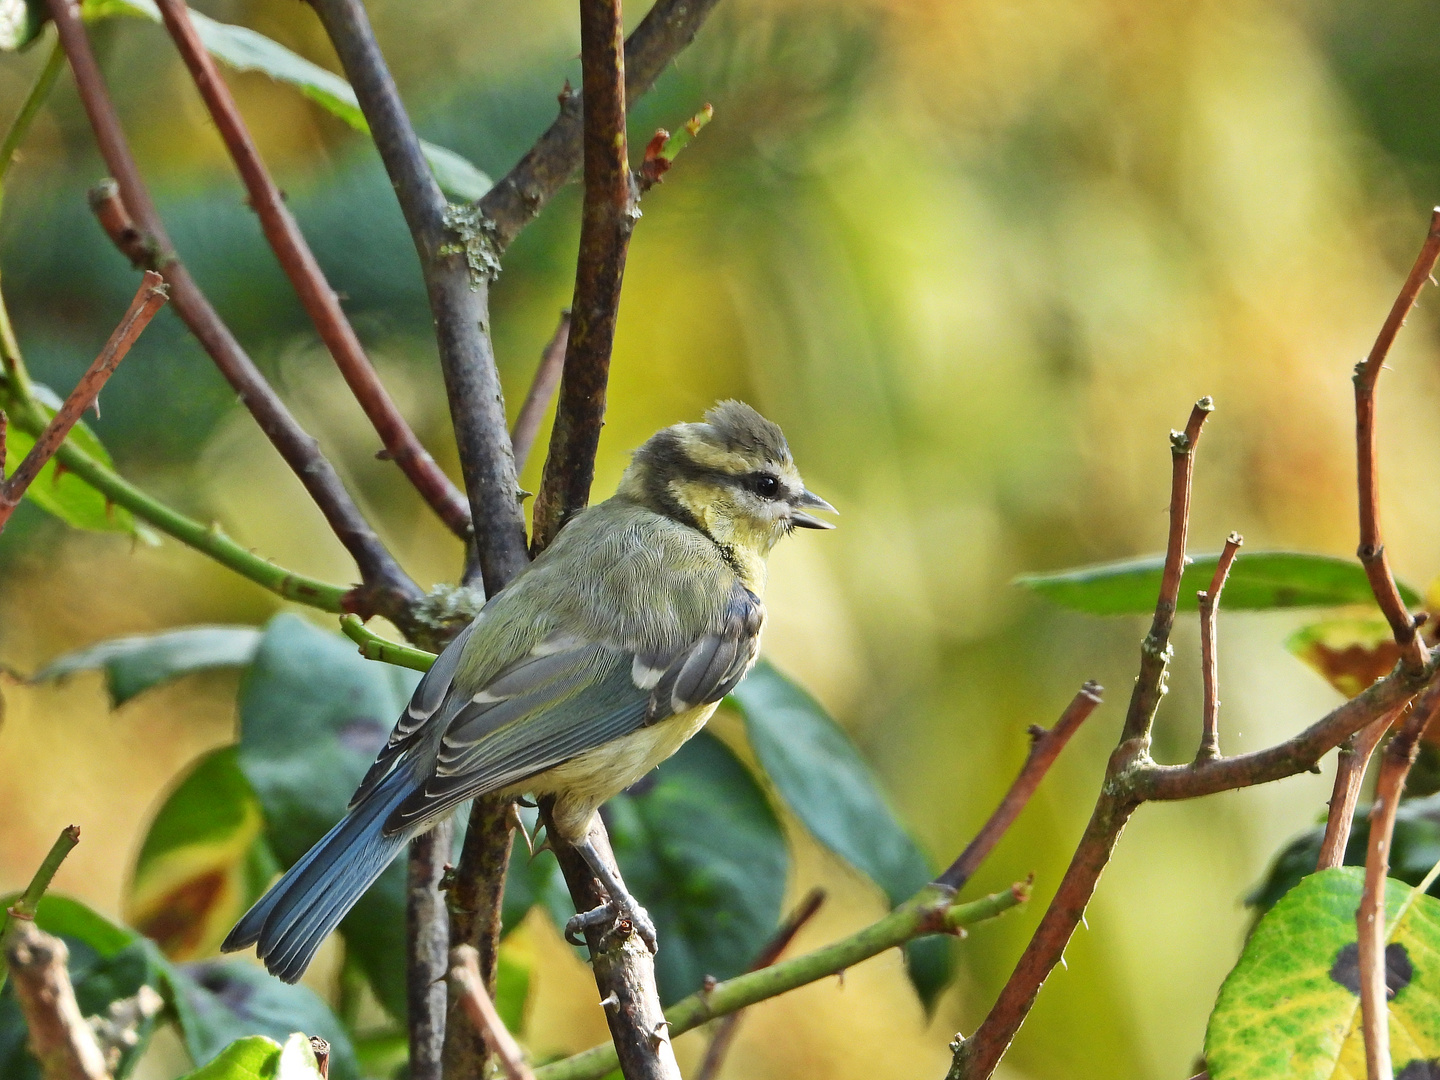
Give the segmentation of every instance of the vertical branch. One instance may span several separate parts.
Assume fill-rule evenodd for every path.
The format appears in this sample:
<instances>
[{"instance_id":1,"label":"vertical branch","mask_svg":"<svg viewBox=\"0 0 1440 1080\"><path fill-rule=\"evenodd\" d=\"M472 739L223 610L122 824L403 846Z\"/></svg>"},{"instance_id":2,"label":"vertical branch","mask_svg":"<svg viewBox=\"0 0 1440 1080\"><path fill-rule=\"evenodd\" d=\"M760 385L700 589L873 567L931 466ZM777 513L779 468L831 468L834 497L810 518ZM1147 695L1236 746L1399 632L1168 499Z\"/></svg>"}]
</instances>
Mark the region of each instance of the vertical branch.
<instances>
[{"instance_id":1,"label":"vertical branch","mask_svg":"<svg viewBox=\"0 0 1440 1080\"><path fill-rule=\"evenodd\" d=\"M1380 373L1394 340L1440 256L1440 207L1433 211L1428 236L1366 360L1357 366L1354 377L1360 541L1357 553L1376 599L1390 626L1405 666L1415 672L1426 664L1426 649L1417 632L1417 625L1402 600L1385 552L1379 519L1378 466L1376 457L1375 392Z\"/></svg>"},{"instance_id":2,"label":"vertical branch","mask_svg":"<svg viewBox=\"0 0 1440 1080\"><path fill-rule=\"evenodd\" d=\"M85 410L94 404L102 388L139 336L168 298L167 290L159 274L147 270L142 284L125 315L93 362L9 478L0 483L0 531L4 527L24 493L45 465L57 451Z\"/></svg>"},{"instance_id":3,"label":"vertical branch","mask_svg":"<svg viewBox=\"0 0 1440 1080\"><path fill-rule=\"evenodd\" d=\"M1433 686L1418 699L1411 714L1400 727L1383 752L1371 816L1363 895L1357 913L1359 979L1368 1080L1393 1080L1389 1040L1387 998L1394 994L1386 986L1385 942L1386 936L1385 884L1388 875L1390 846L1403 786L1418 753L1419 738L1428 724L1440 711L1440 686Z\"/></svg>"},{"instance_id":4,"label":"vertical branch","mask_svg":"<svg viewBox=\"0 0 1440 1080\"><path fill-rule=\"evenodd\" d=\"M1364 776L1375 749L1400 713L1399 709L1386 714L1346 740L1338 752L1337 770L1328 810L1326 828L1316 866L1317 872L1343 865Z\"/></svg>"},{"instance_id":5,"label":"vertical branch","mask_svg":"<svg viewBox=\"0 0 1440 1080\"><path fill-rule=\"evenodd\" d=\"M1195 449L1206 419L1215 406L1208 396L1195 404L1184 432L1171 432L1172 474L1169 533L1161 585L1150 632L1142 642L1140 667L1120 741L1107 766L1106 781L1086 829L1054 898L997 1000L975 1033L969 1039L957 1036L947 1080L981 1080L989 1078L1024 1021L1048 975L1060 961L1124 827L1141 800L1133 794L1122 792L1111 782L1139 764L1148 762L1148 745L1154 714L1165 691L1164 679L1172 652L1170 641L1184 566Z\"/></svg>"},{"instance_id":6,"label":"vertical branch","mask_svg":"<svg viewBox=\"0 0 1440 1080\"><path fill-rule=\"evenodd\" d=\"M438 888L451 847L454 826L453 817L447 817L426 833L411 840L407 872L406 934L408 1023L410 1049L408 1076L414 1080L441 1080L443 1051L447 997L445 978L449 936L445 900Z\"/></svg>"},{"instance_id":7,"label":"vertical branch","mask_svg":"<svg viewBox=\"0 0 1440 1080\"><path fill-rule=\"evenodd\" d=\"M118 217L134 222L129 254L142 256L141 265L162 273L170 288L173 307L214 361L266 435L296 475L358 567L365 587L353 599L363 612L377 611L407 626L406 606L419 596L419 590L393 559L349 496L334 469L284 405L227 328L176 255L127 144L95 58L75 0L48 0L48 5L76 81L77 88L106 165L116 182L109 199L118 199Z\"/></svg>"},{"instance_id":8,"label":"vertical branch","mask_svg":"<svg viewBox=\"0 0 1440 1080\"><path fill-rule=\"evenodd\" d=\"M379 379L328 281L259 155L233 97L195 29L184 0L158 0L161 14L246 187L249 204L259 218L264 234L317 331L382 442L385 456L394 461L450 530L464 539L471 533L470 512L464 500L418 440Z\"/></svg>"},{"instance_id":9,"label":"vertical branch","mask_svg":"<svg viewBox=\"0 0 1440 1080\"><path fill-rule=\"evenodd\" d=\"M361 0L312 0L356 95L396 194L417 251L435 325L440 360L475 532L479 569L487 594L493 595L527 564L525 528L506 425L503 395L489 334L488 281L498 267L498 255L481 220L450 208L424 160L420 144L380 50Z\"/></svg>"},{"instance_id":10,"label":"vertical branch","mask_svg":"<svg viewBox=\"0 0 1440 1080\"><path fill-rule=\"evenodd\" d=\"M1243 539L1238 533L1232 532L1228 536L1208 590L1197 592L1200 616L1203 693L1202 736L1195 760L1211 760L1220 757L1218 743L1218 715L1220 703L1218 685L1218 663L1216 647L1216 624L1220 595Z\"/></svg>"},{"instance_id":11,"label":"vertical branch","mask_svg":"<svg viewBox=\"0 0 1440 1080\"><path fill-rule=\"evenodd\" d=\"M580 0L583 81L584 151L584 198L571 323L558 404L540 491L535 502L532 551L544 550L568 519L587 505L594 472L594 461L605 412L608 375L629 240L638 214L634 184L629 167L625 128L624 40L620 0Z\"/></svg>"}]
</instances>

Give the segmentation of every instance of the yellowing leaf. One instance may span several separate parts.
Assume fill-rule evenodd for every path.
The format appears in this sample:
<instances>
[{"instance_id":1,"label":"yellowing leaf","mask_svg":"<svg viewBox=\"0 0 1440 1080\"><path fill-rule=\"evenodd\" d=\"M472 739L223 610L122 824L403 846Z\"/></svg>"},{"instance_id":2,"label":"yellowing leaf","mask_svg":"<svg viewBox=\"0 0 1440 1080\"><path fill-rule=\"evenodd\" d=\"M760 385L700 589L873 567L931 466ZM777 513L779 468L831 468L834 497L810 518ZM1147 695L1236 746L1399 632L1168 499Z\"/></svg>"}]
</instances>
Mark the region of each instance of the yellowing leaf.
<instances>
[{"instance_id":1,"label":"yellowing leaf","mask_svg":"<svg viewBox=\"0 0 1440 1080\"><path fill-rule=\"evenodd\" d=\"M126 921L154 940L171 960L190 960L214 954L229 928L263 889L277 869L263 838L264 820L258 800L237 767L235 747L227 747L206 754L174 790L154 818L141 851L125 902Z\"/></svg>"},{"instance_id":2,"label":"yellowing leaf","mask_svg":"<svg viewBox=\"0 0 1440 1080\"><path fill-rule=\"evenodd\" d=\"M1347 698L1353 698L1392 670L1399 658L1399 652L1387 623L1382 619L1341 618L1314 623L1292 634L1286 641L1287 649L1318 673Z\"/></svg>"},{"instance_id":3,"label":"yellowing leaf","mask_svg":"<svg viewBox=\"0 0 1440 1080\"><path fill-rule=\"evenodd\" d=\"M1222 987L1206 1032L1205 1053L1211 1080L1364 1080L1366 1074L1360 1012L1355 914L1363 888L1363 869L1347 867L1310 875L1293 888L1260 921ZM1387 919L1394 922L1386 952L1392 1061L1396 1076L1431 1075L1429 1063L1440 1061L1440 901L1415 893L1408 884L1392 880L1387 883Z\"/></svg>"}]
</instances>

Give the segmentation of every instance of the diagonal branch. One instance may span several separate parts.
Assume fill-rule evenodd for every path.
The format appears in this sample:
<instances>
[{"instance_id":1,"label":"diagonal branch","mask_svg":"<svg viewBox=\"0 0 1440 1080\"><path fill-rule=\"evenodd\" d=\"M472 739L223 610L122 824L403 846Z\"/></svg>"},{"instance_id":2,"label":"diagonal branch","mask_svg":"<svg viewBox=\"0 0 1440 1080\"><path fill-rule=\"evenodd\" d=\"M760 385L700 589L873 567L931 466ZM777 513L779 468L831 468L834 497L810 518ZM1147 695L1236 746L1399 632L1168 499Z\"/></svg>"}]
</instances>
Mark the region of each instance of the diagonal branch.
<instances>
[{"instance_id":1,"label":"diagonal branch","mask_svg":"<svg viewBox=\"0 0 1440 1080\"><path fill-rule=\"evenodd\" d=\"M557 409L541 485L534 508L532 552L544 550L567 521L588 504L600 431L603 425L609 369L629 241L638 214L637 194L629 166L626 138L623 26L620 0L580 0L584 104L584 198L571 323Z\"/></svg>"},{"instance_id":2,"label":"diagonal branch","mask_svg":"<svg viewBox=\"0 0 1440 1080\"><path fill-rule=\"evenodd\" d=\"M100 391L143 331L168 298L168 293L159 274L147 270L142 284L125 315L97 357L38 437L30 450L9 478L0 484L0 531L4 527L25 492L44 466L55 454L85 410L95 403Z\"/></svg>"},{"instance_id":3,"label":"diagonal branch","mask_svg":"<svg viewBox=\"0 0 1440 1080\"><path fill-rule=\"evenodd\" d=\"M482 225L462 214L455 214L435 181L378 44L361 0L312 0L360 104L414 241L427 289L461 465L474 522L479 567L487 594L493 595L526 565L525 528L506 425L503 397L489 334L488 279L499 268Z\"/></svg>"},{"instance_id":4,"label":"diagonal branch","mask_svg":"<svg viewBox=\"0 0 1440 1080\"><path fill-rule=\"evenodd\" d=\"M1433 211L1427 238L1366 360L1356 367L1354 382L1356 413L1357 473L1359 503L1360 542L1357 553L1369 579L1375 598L1391 627L1394 638L1401 651L1402 663L1413 672L1425 667L1426 649L1417 632L1417 623L1409 613L1401 597L1385 551L1379 519L1379 501L1375 425L1375 391L1380 373L1394 340L1440 256L1440 207Z\"/></svg>"},{"instance_id":5,"label":"diagonal branch","mask_svg":"<svg viewBox=\"0 0 1440 1080\"><path fill-rule=\"evenodd\" d=\"M462 945L450 950L450 979L457 986L460 1001L472 1023L484 1033L499 1061L502 1071L508 1080L535 1080L534 1075L525 1060L521 1049L504 1024L480 976L477 951L472 946Z\"/></svg>"},{"instance_id":6,"label":"diagonal branch","mask_svg":"<svg viewBox=\"0 0 1440 1080\"><path fill-rule=\"evenodd\" d=\"M542 353L541 360L511 432L517 474L523 471L539 429L560 381L567 349L571 322L570 309L564 309L554 334Z\"/></svg>"},{"instance_id":7,"label":"diagonal branch","mask_svg":"<svg viewBox=\"0 0 1440 1080\"><path fill-rule=\"evenodd\" d=\"M4 957L11 975L15 995L28 1030L28 1045L35 1058L44 1064L45 1080L111 1080L103 1051L79 1007L67 967L68 950L64 942L25 922L7 939Z\"/></svg>"},{"instance_id":8,"label":"diagonal branch","mask_svg":"<svg viewBox=\"0 0 1440 1080\"><path fill-rule=\"evenodd\" d=\"M475 204L480 219L487 224L498 256L581 167L583 138L582 95L570 92L562 94L560 115L512 170ZM657 0L624 45L624 99L630 106L649 90L662 71L690 44L719 0Z\"/></svg>"},{"instance_id":9,"label":"diagonal branch","mask_svg":"<svg viewBox=\"0 0 1440 1080\"><path fill-rule=\"evenodd\" d=\"M1398 716L1398 711L1386 714L1348 738L1338 752L1337 771L1328 808L1326 828L1316 866L1317 872L1343 865L1363 780L1373 753Z\"/></svg>"},{"instance_id":10,"label":"diagonal branch","mask_svg":"<svg viewBox=\"0 0 1440 1080\"><path fill-rule=\"evenodd\" d=\"M419 590L390 555L349 496L330 462L321 454L313 438L303 430L226 327L174 251L128 147L74 0L47 0L76 80L77 87L102 155L115 180L124 218L133 216L145 267L164 274L175 310L204 347L288 465L292 468L358 567L364 586L353 599L357 609L382 613L403 625L409 622L404 609L419 596Z\"/></svg>"},{"instance_id":11,"label":"diagonal branch","mask_svg":"<svg viewBox=\"0 0 1440 1080\"><path fill-rule=\"evenodd\" d=\"M257 150L228 87L192 24L185 0L158 0L160 11L246 187L249 205L259 217L263 232L321 338L381 440L384 456L395 462L451 531L465 539L471 532L469 509L460 493L421 444L380 381L347 317Z\"/></svg>"}]
</instances>

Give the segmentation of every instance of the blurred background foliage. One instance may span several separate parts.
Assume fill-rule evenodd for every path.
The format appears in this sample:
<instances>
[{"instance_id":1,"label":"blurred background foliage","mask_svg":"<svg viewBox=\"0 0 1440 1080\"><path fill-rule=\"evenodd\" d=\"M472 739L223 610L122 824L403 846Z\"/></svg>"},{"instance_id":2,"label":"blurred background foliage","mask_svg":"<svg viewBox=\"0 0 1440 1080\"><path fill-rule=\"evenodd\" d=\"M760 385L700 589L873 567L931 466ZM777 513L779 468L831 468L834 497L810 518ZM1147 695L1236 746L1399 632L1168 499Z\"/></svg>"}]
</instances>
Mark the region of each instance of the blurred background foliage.
<instances>
[{"instance_id":1,"label":"blurred background foliage","mask_svg":"<svg viewBox=\"0 0 1440 1080\"><path fill-rule=\"evenodd\" d=\"M977 1025L1040 915L1082 827L1134 673L1141 621L1068 615L1008 585L1014 574L1159 550L1165 528L1169 432L1204 392L1218 400L1198 465L1193 546L1211 551L1233 527L1254 547L1353 553L1355 534L1350 367L1370 345L1440 193L1440 3L1238 0L1138 5L1107 0L728 0L633 115L632 142L714 103L717 117L645 203L630 258L596 492L609 493L632 448L651 432L733 394L784 425L808 481L843 511L836 533L790 540L773 557L767 654L831 707L884 777L896 806L937 861L948 861L985 817L1024 756L1026 724L1048 723L1087 676L1111 688L1103 707L971 888L978 895L1035 871L1036 902L963 943L959 981L926 1020L893 954L753 1011L729 1060L731 1077L941 1075L950 1034ZM1329 775L1138 813L1077 937L1003 1066L1006 1077L1184 1076L1249 920L1241 901L1278 846L1313 823L1329 791ZM462 554L392 467L373 460L374 440L273 262L190 82L158 26L112 19L92 29L133 143L179 249L219 309L336 462L421 584L454 579ZM145 823L187 762L234 739L235 677L222 672L159 690L112 713L93 675L60 688L5 685L0 748L0 891L22 886L60 826L79 821L86 836L55 885L114 916ZM338 581L351 573L343 552L202 353L165 310L106 390L97 429L126 474L287 566ZM373 150L340 123L262 75L230 77L262 150L402 408L453 475L454 452L414 253ZM107 637L199 622L262 623L279 601L181 547L70 531L25 505L0 540L0 663L27 674L58 653ZM578 38L571 4L373 0L372 18L421 132L500 176L547 123L563 80L578 82ZM9 183L0 230L0 269L23 349L38 380L66 391L134 292L135 277L92 222L83 193L103 172L67 76L39 120ZM1433 459L1440 428L1440 340L1428 293L1393 355L1380 400L1387 544L1401 577L1422 586L1440 572ZM1294 731L1340 699L1283 648L1305 614L1221 615L1222 748L1251 749ZM513 246L494 294L494 336L513 410L571 289L579 202L572 187ZM536 960L528 1035L540 1054L581 1049L605 1034L590 975L542 921L521 931ZM878 916L884 899L803 839L787 896L824 882L833 897L798 943L812 946ZM312 11L289 0L224 0L197 5L337 68ZM1158 758L1189 758L1199 731L1197 639L1190 617L1156 734ZM0 59L0 115L10 116L44 57L42 49ZM157 1039L139 1075L162 1080L184 1067L179 1044ZM336 994L334 958L306 980ZM704 1044L681 1038L682 1062Z\"/></svg>"}]
</instances>

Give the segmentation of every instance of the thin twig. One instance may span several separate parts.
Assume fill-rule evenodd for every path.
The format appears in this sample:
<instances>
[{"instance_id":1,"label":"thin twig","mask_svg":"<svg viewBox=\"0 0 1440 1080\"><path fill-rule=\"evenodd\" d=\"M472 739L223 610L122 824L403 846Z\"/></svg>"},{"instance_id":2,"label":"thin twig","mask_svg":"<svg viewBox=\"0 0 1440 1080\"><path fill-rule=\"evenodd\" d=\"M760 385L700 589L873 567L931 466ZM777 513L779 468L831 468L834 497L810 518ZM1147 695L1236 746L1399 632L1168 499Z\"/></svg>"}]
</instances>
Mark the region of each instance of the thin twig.
<instances>
[{"instance_id":1,"label":"thin twig","mask_svg":"<svg viewBox=\"0 0 1440 1080\"><path fill-rule=\"evenodd\" d=\"M522 159L476 204L479 219L486 223L498 256L574 174L581 164L583 139L582 95L567 89L560 96L560 114ZM657 0L624 45L625 99L629 108L650 89L656 79L692 41L719 0Z\"/></svg>"},{"instance_id":2,"label":"thin twig","mask_svg":"<svg viewBox=\"0 0 1440 1080\"><path fill-rule=\"evenodd\" d=\"M1165 678L1172 653L1170 640L1184 565L1195 450L1204 424L1214 403L1206 396L1195 404L1184 432L1171 432L1172 474L1169 532L1162 580L1150 631L1142 643L1140 671L1133 691L1121 739L1108 764L1106 782L1082 838L1051 903L995 1003L972 1037L958 1037L947 1080L977 1080L990 1076L1025 1019L1047 977L1060 960L1081 919L1118 838L1139 800L1119 792L1111 780L1149 759L1148 750L1155 711L1166 689Z\"/></svg>"},{"instance_id":3,"label":"thin twig","mask_svg":"<svg viewBox=\"0 0 1440 1080\"><path fill-rule=\"evenodd\" d=\"M1018 882L1009 889L963 904L955 904L953 892L933 883L866 928L812 952L741 975L702 990L672 1005L665 1013L665 1023L672 1038L711 1021L846 970L867 959L932 933L959 933L980 922L996 917L1030 899L1030 884ZM537 1080L597 1080L614 1071L619 1063L614 1044L606 1043L536 1070Z\"/></svg>"},{"instance_id":4,"label":"thin twig","mask_svg":"<svg viewBox=\"0 0 1440 1080\"><path fill-rule=\"evenodd\" d=\"M94 404L102 388L139 336L168 298L168 293L160 275L147 270L142 283L125 315L95 359L9 478L0 485L0 531L4 527L24 493L58 449L86 409Z\"/></svg>"},{"instance_id":5,"label":"thin twig","mask_svg":"<svg viewBox=\"0 0 1440 1080\"><path fill-rule=\"evenodd\" d=\"M5 920L0 926L0 952L2 952L19 924L23 922L33 922L37 914L40 901L49 887L57 871L68 855L78 843L80 838L80 827L71 824L61 831L21 896L3 912ZM4 982L4 972L0 969L0 987Z\"/></svg>"},{"instance_id":6,"label":"thin twig","mask_svg":"<svg viewBox=\"0 0 1440 1080\"><path fill-rule=\"evenodd\" d=\"M450 530L464 539L471 533L470 511L464 499L421 444L381 382L305 238L258 153L239 110L214 61L194 27L184 0L158 0L159 9L246 187L249 204L259 218L264 234L326 347L382 442L383 456L395 462Z\"/></svg>"},{"instance_id":7,"label":"thin twig","mask_svg":"<svg viewBox=\"0 0 1440 1080\"><path fill-rule=\"evenodd\" d=\"M53 87L65 62L63 49L57 40L20 109L0 144L0 188L2 188L9 171L17 157L17 151Z\"/></svg>"},{"instance_id":8,"label":"thin twig","mask_svg":"<svg viewBox=\"0 0 1440 1080\"><path fill-rule=\"evenodd\" d=\"M470 945L460 945L451 950L449 975L459 992L459 1000L476 1028L483 1031L508 1080L535 1080L535 1075L524 1058L523 1052L501 1019L480 975L478 952Z\"/></svg>"},{"instance_id":9,"label":"thin twig","mask_svg":"<svg viewBox=\"0 0 1440 1080\"><path fill-rule=\"evenodd\" d=\"M475 527L479 569L488 595L493 595L527 564L525 528L507 430L503 396L489 333L489 277L499 266L484 224L452 210L431 172L360 0L314 0L314 5L358 99L415 245L427 288L460 462Z\"/></svg>"},{"instance_id":10,"label":"thin twig","mask_svg":"<svg viewBox=\"0 0 1440 1080\"><path fill-rule=\"evenodd\" d=\"M568 342L571 318L569 308L561 312L560 320L551 339L543 350L540 362L511 432L517 475L523 471L539 429L560 381Z\"/></svg>"},{"instance_id":11,"label":"thin twig","mask_svg":"<svg viewBox=\"0 0 1440 1080\"><path fill-rule=\"evenodd\" d=\"M753 972L774 965L799 932L816 915L827 896L823 888L816 887L809 891L798 906L784 921L762 949L748 969ZM733 1042L744 1014L743 1010L736 1010L720 1020L716 1026L694 1080L716 1080L728 1051Z\"/></svg>"},{"instance_id":12,"label":"thin twig","mask_svg":"<svg viewBox=\"0 0 1440 1080\"><path fill-rule=\"evenodd\" d=\"M111 1080L97 1037L81 1013L67 968L68 950L63 940L42 932L30 922L22 920L6 942L5 953L15 995L28 1030L28 1044L33 1056L42 1064L45 1080Z\"/></svg>"},{"instance_id":13,"label":"thin twig","mask_svg":"<svg viewBox=\"0 0 1440 1080\"><path fill-rule=\"evenodd\" d=\"M1357 366L1354 377L1360 541L1357 553L1370 582L1375 598L1391 627L1394 638L1401 651L1401 662L1413 671L1425 667L1426 649L1417 632L1417 624L1406 608L1388 562L1380 526L1375 423L1375 390L1378 379L1394 340L1440 256L1440 207L1433 211L1427 238L1366 360Z\"/></svg>"},{"instance_id":14,"label":"thin twig","mask_svg":"<svg viewBox=\"0 0 1440 1080\"><path fill-rule=\"evenodd\" d=\"M364 625L357 615L345 614L339 619L342 632L359 646L358 652L365 658L423 672L428 671L435 661L437 654L389 640L371 632Z\"/></svg>"},{"instance_id":15,"label":"thin twig","mask_svg":"<svg viewBox=\"0 0 1440 1080\"><path fill-rule=\"evenodd\" d=\"M1241 535L1232 531L1227 538L1208 589L1197 593L1200 614L1201 658L1203 690L1202 734L1196 760L1210 760L1219 757L1218 734L1219 693L1218 684L1218 662L1216 646L1217 612L1221 594L1232 564L1243 542Z\"/></svg>"},{"instance_id":16,"label":"thin twig","mask_svg":"<svg viewBox=\"0 0 1440 1080\"><path fill-rule=\"evenodd\" d=\"M557 408L541 483L533 511L532 554L543 550L571 517L587 506L594 474L594 462L604 418L609 371L629 241L638 214L636 190L628 162L625 121L624 37L620 0L580 0L580 19L584 100L584 197L571 322Z\"/></svg>"},{"instance_id":17,"label":"thin twig","mask_svg":"<svg viewBox=\"0 0 1440 1080\"><path fill-rule=\"evenodd\" d=\"M75 0L47 0L72 69L81 100L127 216L137 224L138 243L131 249L144 254L143 267L162 273L171 290L171 304L235 390L269 440L298 477L336 535L355 560L365 587L353 597L357 609L384 614L401 626L408 624L407 608L421 593L391 556L349 496L330 462L321 454L313 438L303 430L238 343L177 257L131 154L96 61Z\"/></svg>"},{"instance_id":18,"label":"thin twig","mask_svg":"<svg viewBox=\"0 0 1440 1080\"><path fill-rule=\"evenodd\" d=\"M1385 715L1353 735L1340 747L1337 757L1337 769L1328 810L1326 828L1316 866L1317 872L1343 865L1364 776L1374 751L1399 714L1397 710Z\"/></svg>"},{"instance_id":19,"label":"thin twig","mask_svg":"<svg viewBox=\"0 0 1440 1080\"><path fill-rule=\"evenodd\" d=\"M1440 713L1440 684L1419 697L1409 717L1402 723L1383 751L1374 800L1370 813L1370 830L1362 898L1356 916L1358 934L1358 958L1362 1020L1368 1080L1394 1080L1390 1053L1387 997L1385 952L1386 924L1385 886L1388 875L1390 849L1398 808L1407 776L1417 756L1420 737L1429 723Z\"/></svg>"},{"instance_id":20,"label":"thin twig","mask_svg":"<svg viewBox=\"0 0 1440 1080\"><path fill-rule=\"evenodd\" d=\"M966 884L1023 810L1055 760L1073 735L1101 703L1103 688L1092 680L1082 686L1053 727L1047 730L1036 725L1030 729L1031 742L1027 756L1019 774L981 830L951 865L936 879L936 883L959 891Z\"/></svg>"}]
</instances>

